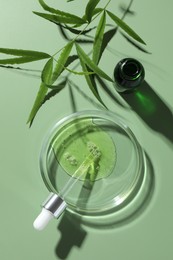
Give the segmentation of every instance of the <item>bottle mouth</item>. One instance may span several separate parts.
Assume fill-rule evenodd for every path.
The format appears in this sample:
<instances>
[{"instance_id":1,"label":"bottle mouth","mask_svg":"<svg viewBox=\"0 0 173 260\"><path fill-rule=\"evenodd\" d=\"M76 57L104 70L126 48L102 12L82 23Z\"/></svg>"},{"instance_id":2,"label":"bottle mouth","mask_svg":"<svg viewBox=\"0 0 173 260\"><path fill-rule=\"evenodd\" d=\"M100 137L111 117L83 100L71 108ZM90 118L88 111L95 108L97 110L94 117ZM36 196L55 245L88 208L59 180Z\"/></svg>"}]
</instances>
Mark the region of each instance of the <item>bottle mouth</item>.
<instances>
[{"instance_id":1,"label":"bottle mouth","mask_svg":"<svg viewBox=\"0 0 173 260\"><path fill-rule=\"evenodd\" d=\"M71 115L61 120L53 126L43 145L40 156L40 167L43 180L49 191L62 196L67 205L67 209L72 213L78 216L88 219L96 220L97 217L108 215L114 213L119 214L119 210L122 209L131 202L138 192L142 184L146 169L144 153L136 138L130 129L119 116L111 112L97 111L83 111ZM71 152L70 156L76 157L71 159L80 160L84 156L86 159L86 152L81 140L85 140L86 137L91 139L92 143L94 142L101 155L98 161L93 160L93 164L91 168L87 167L91 172L97 168L98 172L94 178L87 177L87 173L80 178L80 175L72 188L66 195L62 189L74 178L72 172L77 168L76 161L72 161L72 165L65 165L63 154L68 157L66 149ZM87 137L84 129L87 124ZM91 132L93 126L96 132Z\"/></svg>"},{"instance_id":2,"label":"bottle mouth","mask_svg":"<svg viewBox=\"0 0 173 260\"><path fill-rule=\"evenodd\" d=\"M135 80L141 76L142 71L142 67L141 65L137 60L133 59L127 59L123 61L120 68L120 72L122 75L124 79L129 80Z\"/></svg>"}]
</instances>

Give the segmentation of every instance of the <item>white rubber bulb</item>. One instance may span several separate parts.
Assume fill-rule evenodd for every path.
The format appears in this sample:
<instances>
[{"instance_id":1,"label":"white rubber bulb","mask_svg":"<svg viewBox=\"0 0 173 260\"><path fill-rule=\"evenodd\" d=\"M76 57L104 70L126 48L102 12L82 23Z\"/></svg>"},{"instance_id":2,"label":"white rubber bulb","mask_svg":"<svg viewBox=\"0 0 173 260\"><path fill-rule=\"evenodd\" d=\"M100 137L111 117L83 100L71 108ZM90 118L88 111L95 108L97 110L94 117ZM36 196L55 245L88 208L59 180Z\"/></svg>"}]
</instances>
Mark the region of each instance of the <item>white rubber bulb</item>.
<instances>
[{"instance_id":1,"label":"white rubber bulb","mask_svg":"<svg viewBox=\"0 0 173 260\"><path fill-rule=\"evenodd\" d=\"M33 224L33 225L35 229L40 231L44 229L52 218L54 218L53 214L51 212L44 208L43 207L41 212L35 220Z\"/></svg>"}]
</instances>

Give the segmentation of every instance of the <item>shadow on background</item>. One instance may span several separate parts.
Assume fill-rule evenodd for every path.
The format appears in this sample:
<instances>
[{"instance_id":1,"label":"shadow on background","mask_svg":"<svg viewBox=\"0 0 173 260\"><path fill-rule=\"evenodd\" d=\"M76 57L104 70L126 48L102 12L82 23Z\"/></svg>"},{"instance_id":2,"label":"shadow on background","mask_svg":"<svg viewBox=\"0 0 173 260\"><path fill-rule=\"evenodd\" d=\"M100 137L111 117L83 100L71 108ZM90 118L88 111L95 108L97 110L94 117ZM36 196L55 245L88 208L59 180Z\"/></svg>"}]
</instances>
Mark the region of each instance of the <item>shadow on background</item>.
<instances>
[{"instance_id":1,"label":"shadow on background","mask_svg":"<svg viewBox=\"0 0 173 260\"><path fill-rule=\"evenodd\" d=\"M58 229L61 233L61 238L56 247L55 252L59 260L60 259L67 259L67 258L71 251L73 247L78 247L79 249L82 245L87 235L87 232L82 228L81 223L81 218L77 218L72 214L66 211L62 217L58 226ZM86 207L87 203L92 191L94 183L94 181L90 181L89 176L87 177L86 175L86 178L81 189L76 206L77 207L81 207L81 204L83 209ZM69 92L71 104L71 108L73 113L77 112L77 106L73 90L70 84L69 85Z\"/></svg>"},{"instance_id":2,"label":"shadow on background","mask_svg":"<svg viewBox=\"0 0 173 260\"><path fill-rule=\"evenodd\" d=\"M172 143L173 143L173 114L171 110L169 108L164 102L156 93L146 81L144 81L144 82L139 88L139 89L134 92L126 94L124 93L120 93L121 97L125 100L138 115L151 129L161 134L165 137Z\"/></svg>"},{"instance_id":3,"label":"shadow on background","mask_svg":"<svg viewBox=\"0 0 173 260\"><path fill-rule=\"evenodd\" d=\"M58 232L61 232L61 237L57 244L55 250L56 256L60 259L67 259L67 258L74 247L82 248L83 243L87 236L87 233L84 228L86 226L96 229L100 229L105 230L103 229L111 230L128 224L140 217L146 209L152 198L154 192L155 184L154 171L153 166L150 159L146 153L145 153L147 165L147 176L145 180L145 184L142 189L139 193L142 194L136 201L132 199L132 206L131 204L132 212L128 215L122 216L121 220L115 220L111 218L111 222L109 222L109 215L105 217L105 223L100 224L95 221L92 224L92 221L89 222L83 221L82 217L74 215L67 211L63 215L58 226ZM87 200L88 200L92 190L92 185L84 183L83 187L79 196L79 200L84 197L87 205ZM128 205L123 205L126 206L128 207Z\"/></svg>"},{"instance_id":4,"label":"shadow on background","mask_svg":"<svg viewBox=\"0 0 173 260\"><path fill-rule=\"evenodd\" d=\"M143 213L150 202L154 191L155 182L154 175L154 171L153 166L149 158L146 153L147 165L149 172L148 176L149 180L145 195L136 208L130 215L126 216L121 220L117 222L106 222L105 225L98 225L95 223L84 223L81 217L77 217L67 211L63 215L61 218L57 228L59 233L61 233L61 237L56 246L55 251L56 255L58 259L67 259L74 247L81 248L87 236L87 232L84 228L85 225L95 228L111 229L120 227L133 221ZM171 112L161 99L157 95L146 82L145 82L140 91L129 95L121 94L121 96L152 129L158 130L172 142L173 140L171 133L172 132L167 130L168 123L169 124L170 127L172 121ZM69 90L72 112L77 112L77 105L75 100L75 96L73 92L73 88L74 88L96 107L103 109L103 107L98 104L79 89L77 85L72 82L69 85ZM119 93L113 93L102 79L96 76L99 83L112 100L117 103L123 107L122 103L119 100ZM117 31L117 28L113 28L104 34L104 38L101 53L103 53L106 48L108 44L115 35ZM87 204L87 200L88 200L92 190L92 186L84 185L78 198L86 199L85 203ZM158 119L159 113L164 117L164 119L167 123L166 127L162 126L163 127L159 128L156 123ZM149 53L136 45L131 41L130 43L142 51ZM129 13L127 8L124 16ZM149 102L153 105L149 109ZM129 8L133 2L130 0ZM156 112L158 108L162 112ZM126 36L126 40L130 41L129 40Z\"/></svg>"},{"instance_id":5,"label":"shadow on background","mask_svg":"<svg viewBox=\"0 0 173 260\"><path fill-rule=\"evenodd\" d=\"M59 260L60 259L66 259L67 257L70 253L74 246L80 248L82 245L87 235L87 232L83 229L81 220L83 219L79 217L78 218L76 217L72 214L66 211L64 215L62 217L60 222L58 226L58 229L61 233L61 238L56 247L55 252ZM86 207L89 198L91 194L93 188L94 182L92 182L86 177L80 192L76 207L80 207L81 203L83 208Z\"/></svg>"},{"instance_id":6,"label":"shadow on background","mask_svg":"<svg viewBox=\"0 0 173 260\"><path fill-rule=\"evenodd\" d=\"M146 81L144 81L142 85L135 91L130 93L120 93L116 92L116 94L120 95L125 102L130 106L147 125L149 127L154 131L159 133L163 135L172 145L173 141L173 112L168 106L158 95ZM102 88L111 99L116 103L120 105L125 108L124 104L120 102L112 91L110 91L109 86L101 78L97 76L97 79L99 83Z\"/></svg>"},{"instance_id":7,"label":"shadow on background","mask_svg":"<svg viewBox=\"0 0 173 260\"><path fill-rule=\"evenodd\" d=\"M61 236L60 240L57 245L55 249L56 257L57 255L58 259L67 259L68 256L73 248L74 247L78 247L79 249L82 245L87 235L87 232L81 227L80 222L75 220L75 218L71 216L68 212L65 212L61 219L59 224L58 227L58 233L59 231L61 232Z\"/></svg>"}]
</instances>

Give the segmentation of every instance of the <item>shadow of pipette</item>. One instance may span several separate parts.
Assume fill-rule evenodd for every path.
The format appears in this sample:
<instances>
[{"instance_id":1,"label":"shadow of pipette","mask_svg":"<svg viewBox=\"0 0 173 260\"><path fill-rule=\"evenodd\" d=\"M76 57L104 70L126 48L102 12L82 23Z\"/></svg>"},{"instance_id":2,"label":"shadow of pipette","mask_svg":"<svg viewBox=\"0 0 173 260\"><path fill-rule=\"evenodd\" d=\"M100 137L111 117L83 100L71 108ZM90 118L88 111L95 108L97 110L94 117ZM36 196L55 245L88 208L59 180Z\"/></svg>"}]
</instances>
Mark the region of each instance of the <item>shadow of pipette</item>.
<instances>
[{"instance_id":1,"label":"shadow of pipette","mask_svg":"<svg viewBox=\"0 0 173 260\"><path fill-rule=\"evenodd\" d=\"M82 245L87 235L87 233L82 226L82 220L80 216L77 216L77 217L73 214L67 211L66 211L62 217L58 226L58 229L61 233L61 237L55 249L55 252L59 260L60 259L67 259L67 257L70 253L73 247L78 247L79 249ZM91 181L86 177L80 192L76 206L77 207L81 205L81 202L83 207L87 206L87 203L91 194L94 185L94 181Z\"/></svg>"},{"instance_id":2,"label":"shadow of pipette","mask_svg":"<svg viewBox=\"0 0 173 260\"><path fill-rule=\"evenodd\" d=\"M61 237L55 249L55 252L59 260L60 259L67 259L67 257L70 253L72 249L74 246L80 248L82 245L87 235L87 233L81 226L79 221L76 221L75 217L71 216L71 214L66 211L62 217L58 226L58 229L61 233Z\"/></svg>"}]
</instances>

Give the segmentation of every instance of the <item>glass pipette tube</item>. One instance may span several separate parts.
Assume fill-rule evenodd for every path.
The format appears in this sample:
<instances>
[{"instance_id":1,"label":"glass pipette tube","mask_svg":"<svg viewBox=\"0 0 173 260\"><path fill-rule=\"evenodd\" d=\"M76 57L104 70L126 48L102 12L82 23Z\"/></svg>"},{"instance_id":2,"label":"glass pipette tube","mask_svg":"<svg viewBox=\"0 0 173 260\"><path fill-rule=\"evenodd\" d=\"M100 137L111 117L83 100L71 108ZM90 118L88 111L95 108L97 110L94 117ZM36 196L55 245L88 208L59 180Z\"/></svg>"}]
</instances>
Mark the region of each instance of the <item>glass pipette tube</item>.
<instances>
[{"instance_id":1,"label":"glass pipette tube","mask_svg":"<svg viewBox=\"0 0 173 260\"><path fill-rule=\"evenodd\" d=\"M41 212L35 220L33 224L34 228L38 230L41 230L45 228L45 227L49 222L52 218L57 218L63 213L67 206L67 204L65 200L66 195L70 192L79 179L88 173L90 174L90 180L94 182L94 177L95 173L94 169L94 164L99 161L101 156L101 152L99 148L95 145L94 145L87 156L74 173L70 178L69 180L58 194L52 193L50 193L47 199L42 205L42 210Z\"/></svg>"}]
</instances>

